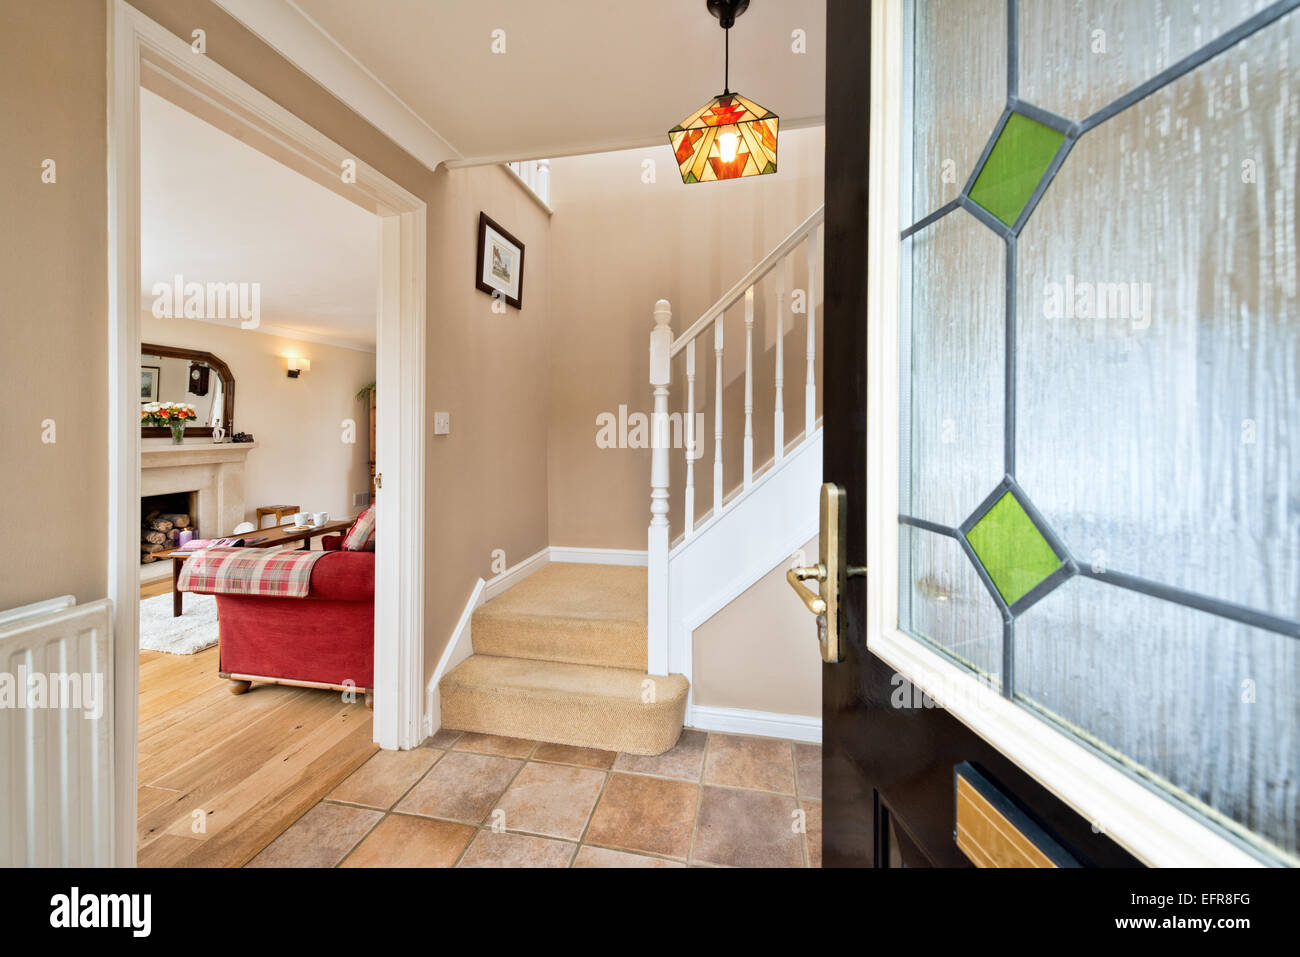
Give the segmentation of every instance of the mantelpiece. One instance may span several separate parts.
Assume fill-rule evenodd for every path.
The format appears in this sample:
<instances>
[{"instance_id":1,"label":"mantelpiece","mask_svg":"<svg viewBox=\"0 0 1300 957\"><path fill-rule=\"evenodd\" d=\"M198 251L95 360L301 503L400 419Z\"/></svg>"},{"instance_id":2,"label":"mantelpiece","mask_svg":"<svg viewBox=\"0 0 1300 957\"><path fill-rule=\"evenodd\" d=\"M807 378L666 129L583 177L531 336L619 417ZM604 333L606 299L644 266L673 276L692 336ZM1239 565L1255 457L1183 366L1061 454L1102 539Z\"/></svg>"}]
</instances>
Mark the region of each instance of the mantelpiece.
<instances>
[{"instance_id":1,"label":"mantelpiece","mask_svg":"<svg viewBox=\"0 0 1300 957\"><path fill-rule=\"evenodd\" d=\"M214 443L203 441L174 445L168 440L143 439L141 445L141 496L191 491L196 493L198 529L203 537L216 537L230 534L245 519L244 486L244 467L248 453L258 448L258 443ZM170 561L141 566L141 580L150 581L170 574Z\"/></svg>"}]
</instances>

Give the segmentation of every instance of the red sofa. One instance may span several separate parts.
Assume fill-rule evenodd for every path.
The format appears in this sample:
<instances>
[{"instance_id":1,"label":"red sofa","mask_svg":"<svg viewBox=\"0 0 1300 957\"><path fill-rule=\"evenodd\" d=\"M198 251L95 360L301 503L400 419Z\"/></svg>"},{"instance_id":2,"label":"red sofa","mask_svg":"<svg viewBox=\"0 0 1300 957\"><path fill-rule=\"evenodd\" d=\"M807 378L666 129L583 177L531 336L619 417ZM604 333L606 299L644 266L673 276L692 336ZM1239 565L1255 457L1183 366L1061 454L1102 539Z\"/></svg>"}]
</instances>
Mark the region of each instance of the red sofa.
<instances>
[{"instance_id":1,"label":"red sofa","mask_svg":"<svg viewBox=\"0 0 1300 957\"><path fill-rule=\"evenodd\" d=\"M323 547L332 553L318 560L312 569L309 592L305 598L217 595L219 626L219 673L230 681L231 693L244 693L254 681L364 692L367 706L372 705L374 626L374 552L340 550L341 535L322 538Z\"/></svg>"}]
</instances>

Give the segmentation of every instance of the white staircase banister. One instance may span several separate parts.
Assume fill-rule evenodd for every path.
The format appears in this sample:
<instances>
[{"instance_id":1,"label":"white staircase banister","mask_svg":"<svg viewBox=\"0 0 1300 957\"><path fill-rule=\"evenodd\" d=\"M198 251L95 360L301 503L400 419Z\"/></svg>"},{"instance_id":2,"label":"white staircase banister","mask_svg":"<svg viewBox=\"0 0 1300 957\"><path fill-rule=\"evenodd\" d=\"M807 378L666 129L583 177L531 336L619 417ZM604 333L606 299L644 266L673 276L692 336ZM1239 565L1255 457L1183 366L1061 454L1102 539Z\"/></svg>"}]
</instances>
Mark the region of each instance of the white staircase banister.
<instances>
[{"instance_id":1,"label":"white staircase banister","mask_svg":"<svg viewBox=\"0 0 1300 957\"><path fill-rule=\"evenodd\" d=\"M754 285L813 231L822 222L824 215L824 205L818 207L806 220L797 227L703 314L690 327L674 340L670 354L674 357L684 349L687 343L702 334L714 320L743 297L746 291Z\"/></svg>"},{"instance_id":2,"label":"white staircase banister","mask_svg":"<svg viewBox=\"0 0 1300 957\"><path fill-rule=\"evenodd\" d=\"M675 558L704 536L706 554L718 549L717 536L758 535L747 523L772 503L772 481L799 484L810 475L805 449L816 439L820 465L820 434L813 429L816 400L816 275L819 259L818 233L824 220L824 206L814 211L681 335L672 337L670 302L660 299L655 305L650 344L649 382L654 397L651 421L651 518L648 530L648 624L647 672L653 676L690 672L690 664L676 641L669 639L684 627L682 617L691 610L679 601L679 565ZM771 461L756 471L754 331L760 280L776 269L775 401L772 416L774 448ZM724 483L723 441L725 384L723 357L725 312L744 300L744 375L742 456L739 487L729 500ZM712 404L713 410L712 512L697 531L695 458L703 446L703 412L696 421L697 358L709 363L697 341L712 328L713 342ZM784 367L787 295L791 295L790 312L806 312L805 430L796 443L787 446L784 410L786 387ZM670 452L675 434L684 436L685 477L681 542L673 548L670 532ZM671 432L669 408L673 358L684 352L685 405L680 432ZM794 255L801 247L807 270L807 290L792 290ZM745 521L740 524L726 519L738 506L747 508ZM751 497L762 494L764 503L757 513ZM805 464L786 474L790 462ZM711 578L712 588L725 586ZM796 531L807 539L802 525Z\"/></svg>"}]
</instances>

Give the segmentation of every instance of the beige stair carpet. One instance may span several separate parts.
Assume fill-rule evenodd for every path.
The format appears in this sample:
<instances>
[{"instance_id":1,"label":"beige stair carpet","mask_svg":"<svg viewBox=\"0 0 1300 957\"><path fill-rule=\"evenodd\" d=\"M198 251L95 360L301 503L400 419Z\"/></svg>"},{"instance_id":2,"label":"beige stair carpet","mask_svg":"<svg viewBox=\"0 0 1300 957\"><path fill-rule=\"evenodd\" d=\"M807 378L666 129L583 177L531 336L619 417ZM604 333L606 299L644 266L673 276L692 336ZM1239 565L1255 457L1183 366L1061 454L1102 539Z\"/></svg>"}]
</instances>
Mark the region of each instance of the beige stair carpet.
<instances>
[{"instance_id":1,"label":"beige stair carpet","mask_svg":"<svg viewBox=\"0 0 1300 957\"><path fill-rule=\"evenodd\" d=\"M443 727L643 755L659 754L674 746L681 731L689 686L683 676L653 677L647 674L647 573L644 567L551 563L474 612L470 628L474 653L440 680L440 695Z\"/></svg>"},{"instance_id":2,"label":"beige stair carpet","mask_svg":"<svg viewBox=\"0 0 1300 957\"><path fill-rule=\"evenodd\" d=\"M474 612L470 629L475 654L523 658L641 670L647 667L647 571L641 567L563 563L551 563Z\"/></svg>"},{"instance_id":3,"label":"beige stair carpet","mask_svg":"<svg viewBox=\"0 0 1300 957\"><path fill-rule=\"evenodd\" d=\"M655 677L633 670L474 654L440 681L442 724L449 728L643 755L659 754L674 746L683 724L688 684L682 675Z\"/></svg>"}]
</instances>

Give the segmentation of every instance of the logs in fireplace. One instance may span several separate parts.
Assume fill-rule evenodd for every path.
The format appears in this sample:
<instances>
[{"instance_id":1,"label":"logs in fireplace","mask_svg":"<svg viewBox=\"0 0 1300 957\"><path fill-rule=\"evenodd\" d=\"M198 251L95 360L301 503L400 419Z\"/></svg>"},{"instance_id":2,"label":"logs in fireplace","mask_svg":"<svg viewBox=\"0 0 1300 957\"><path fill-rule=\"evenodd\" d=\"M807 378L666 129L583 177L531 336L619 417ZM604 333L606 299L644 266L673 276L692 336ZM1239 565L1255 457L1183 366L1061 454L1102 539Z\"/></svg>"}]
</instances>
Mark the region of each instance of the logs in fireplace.
<instances>
[{"instance_id":1,"label":"logs in fireplace","mask_svg":"<svg viewBox=\"0 0 1300 957\"><path fill-rule=\"evenodd\" d=\"M141 564L153 563L158 553L177 547L182 534L187 531L197 534L197 523L193 508L194 493L176 493L164 495L148 496L142 499L141 516Z\"/></svg>"}]
</instances>

